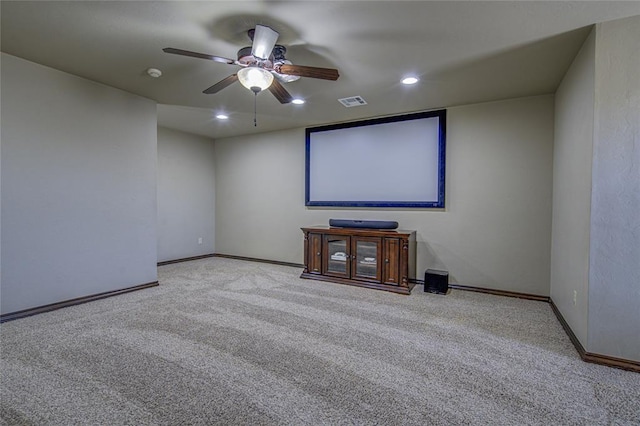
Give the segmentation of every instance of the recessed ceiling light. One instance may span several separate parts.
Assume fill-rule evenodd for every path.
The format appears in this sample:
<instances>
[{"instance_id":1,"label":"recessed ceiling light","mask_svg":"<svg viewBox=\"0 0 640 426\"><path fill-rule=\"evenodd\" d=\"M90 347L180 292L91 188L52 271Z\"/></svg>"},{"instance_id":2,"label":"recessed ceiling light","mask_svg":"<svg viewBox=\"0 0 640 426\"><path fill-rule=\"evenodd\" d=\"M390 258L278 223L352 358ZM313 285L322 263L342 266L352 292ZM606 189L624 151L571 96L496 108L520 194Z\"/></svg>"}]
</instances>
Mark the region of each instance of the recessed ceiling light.
<instances>
[{"instance_id":1,"label":"recessed ceiling light","mask_svg":"<svg viewBox=\"0 0 640 426\"><path fill-rule=\"evenodd\" d=\"M414 77L405 77L401 82L406 85L412 85L418 82L419 81L418 78Z\"/></svg>"},{"instance_id":2,"label":"recessed ceiling light","mask_svg":"<svg viewBox=\"0 0 640 426\"><path fill-rule=\"evenodd\" d=\"M229 117L227 115L223 114L217 114L216 117L217 119L222 120L227 120Z\"/></svg>"},{"instance_id":3,"label":"recessed ceiling light","mask_svg":"<svg viewBox=\"0 0 640 426\"><path fill-rule=\"evenodd\" d=\"M301 105L305 103L305 101L304 99L296 98L291 101L292 103L297 105Z\"/></svg>"}]
</instances>

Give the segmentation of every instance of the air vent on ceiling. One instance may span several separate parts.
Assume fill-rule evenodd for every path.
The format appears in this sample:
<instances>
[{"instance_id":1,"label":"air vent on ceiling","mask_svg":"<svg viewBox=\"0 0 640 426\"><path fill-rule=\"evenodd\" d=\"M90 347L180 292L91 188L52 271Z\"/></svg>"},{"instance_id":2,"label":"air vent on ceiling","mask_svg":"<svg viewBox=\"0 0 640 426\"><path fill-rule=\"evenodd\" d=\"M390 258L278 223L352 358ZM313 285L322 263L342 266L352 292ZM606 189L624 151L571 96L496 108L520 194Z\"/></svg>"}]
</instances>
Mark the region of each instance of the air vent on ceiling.
<instances>
[{"instance_id":1,"label":"air vent on ceiling","mask_svg":"<svg viewBox=\"0 0 640 426\"><path fill-rule=\"evenodd\" d=\"M346 98L338 99L338 101L346 107L350 107L366 105L368 103L360 96L354 96Z\"/></svg>"}]
</instances>

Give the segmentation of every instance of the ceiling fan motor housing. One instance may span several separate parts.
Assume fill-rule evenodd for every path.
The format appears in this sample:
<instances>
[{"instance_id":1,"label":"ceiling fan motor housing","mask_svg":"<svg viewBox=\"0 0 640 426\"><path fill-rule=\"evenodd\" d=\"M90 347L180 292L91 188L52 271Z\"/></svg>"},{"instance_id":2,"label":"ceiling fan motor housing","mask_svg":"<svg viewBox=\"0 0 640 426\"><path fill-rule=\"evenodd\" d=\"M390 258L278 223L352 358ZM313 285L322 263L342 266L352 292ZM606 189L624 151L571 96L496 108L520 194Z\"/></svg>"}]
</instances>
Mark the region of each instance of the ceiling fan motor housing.
<instances>
[{"instance_id":1,"label":"ceiling fan motor housing","mask_svg":"<svg viewBox=\"0 0 640 426\"><path fill-rule=\"evenodd\" d=\"M238 58L238 62L243 65L249 66L256 65L268 69L273 69L273 54L269 59L265 60L260 60L256 58L252 55L252 48L250 45L249 47L245 47L239 50L237 54Z\"/></svg>"},{"instance_id":2,"label":"ceiling fan motor housing","mask_svg":"<svg viewBox=\"0 0 640 426\"><path fill-rule=\"evenodd\" d=\"M287 51L286 47L285 47L281 45L275 45L272 53L273 61L275 62L282 61L286 60L285 55Z\"/></svg>"}]
</instances>

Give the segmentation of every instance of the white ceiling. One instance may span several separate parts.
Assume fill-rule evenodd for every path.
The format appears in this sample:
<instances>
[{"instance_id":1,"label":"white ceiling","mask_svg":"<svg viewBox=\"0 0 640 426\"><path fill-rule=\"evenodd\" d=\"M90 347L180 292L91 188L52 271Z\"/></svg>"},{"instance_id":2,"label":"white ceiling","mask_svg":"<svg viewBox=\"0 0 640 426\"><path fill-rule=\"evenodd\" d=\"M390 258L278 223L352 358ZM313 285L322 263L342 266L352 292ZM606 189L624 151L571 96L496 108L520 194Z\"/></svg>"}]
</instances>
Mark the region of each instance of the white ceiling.
<instances>
[{"instance_id":1,"label":"white ceiling","mask_svg":"<svg viewBox=\"0 0 640 426\"><path fill-rule=\"evenodd\" d=\"M554 92L564 74L594 23L640 14L640 2L584 1L569 2L479 1L266 1L87 1L61 2L1 1L1 45L4 52L158 101L159 125L215 138L331 123L494 100ZM237 66L163 53L164 46L234 58L238 49L251 44L245 32L257 24L268 25L280 33L279 43L288 47L287 58L295 64L339 69L341 75L337 82L306 78L284 85L291 95L305 97L306 105L280 104L268 91L257 96L258 127L253 126L254 95L237 83L211 96L201 91L238 70ZM359 95L369 103L365 107L345 108L336 99ZM422 79L416 86L402 86L398 81L406 74L416 74ZM144 71L151 66L163 71L162 78L152 79ZM223 111L231 117L227 122L219 122L212 116Z\"/></svg>"}]
</instances>

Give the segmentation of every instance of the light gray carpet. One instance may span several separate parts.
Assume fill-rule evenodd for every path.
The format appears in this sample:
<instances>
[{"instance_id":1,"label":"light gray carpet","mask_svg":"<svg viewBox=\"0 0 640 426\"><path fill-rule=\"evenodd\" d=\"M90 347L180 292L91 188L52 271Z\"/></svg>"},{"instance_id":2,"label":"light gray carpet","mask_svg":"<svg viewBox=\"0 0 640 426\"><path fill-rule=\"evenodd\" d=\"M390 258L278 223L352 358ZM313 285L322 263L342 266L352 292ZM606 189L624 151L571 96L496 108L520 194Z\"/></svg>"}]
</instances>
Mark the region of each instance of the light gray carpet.
<instances>
[{"instance_id":1,"label":"light gray carpet","mask_svg":"<svg viewBox=\"0 0 640 426\"><path fill-rule=\"evenodd\" d=\"M410 296L297 278L301 269L220 258L211 258L159 267L160 287L153 288L15 321L1 325L1 424L108 425L248 424L334 425L640 425L640 374L582 362L547 303L457 291L445 296L424 293L418 285Z\"/></svg>"}]
</instances>

